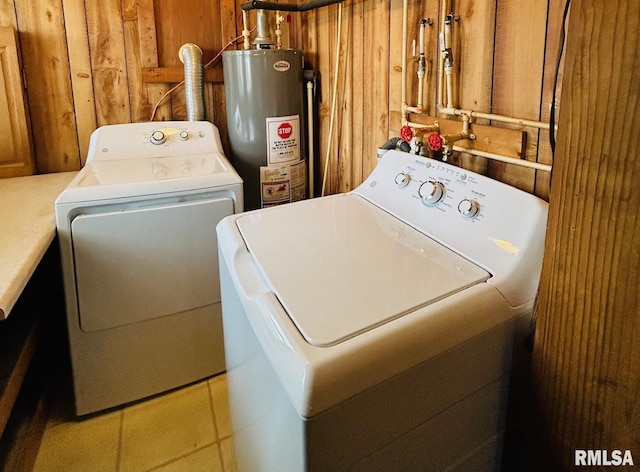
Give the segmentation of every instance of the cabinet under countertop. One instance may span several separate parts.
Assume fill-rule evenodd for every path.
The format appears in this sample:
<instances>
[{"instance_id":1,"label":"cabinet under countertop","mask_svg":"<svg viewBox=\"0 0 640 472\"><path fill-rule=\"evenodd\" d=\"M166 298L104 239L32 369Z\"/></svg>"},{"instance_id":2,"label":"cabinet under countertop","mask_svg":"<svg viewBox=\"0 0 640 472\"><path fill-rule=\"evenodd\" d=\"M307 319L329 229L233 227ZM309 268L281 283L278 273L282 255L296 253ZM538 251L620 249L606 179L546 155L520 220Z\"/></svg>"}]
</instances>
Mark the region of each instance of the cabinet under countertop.
<instances>
[{"instance_id":1,"label":"cabinet under countertop","mask_svg":"<svg viewBox=\"0 0 640 472\"><path fill-rule=\"evenodd\" d=\"M26 470L23 466L32 454L27 454L23 443L24 435L41 437L43 411L39 400L34 412L25 413L24 407L16 408L17 401L34 360L44 329L50 329L51 314L64 308L63 300L56 297L62 283L59 273L59 252L52 244L56 235L55 212L55 200L78 172L59 173L0 179L0 437L0 470ZM9 426L14 410L19 410L15 425ZM39 428L40 433L32 433Z\"/></svg>"}]
</instances>

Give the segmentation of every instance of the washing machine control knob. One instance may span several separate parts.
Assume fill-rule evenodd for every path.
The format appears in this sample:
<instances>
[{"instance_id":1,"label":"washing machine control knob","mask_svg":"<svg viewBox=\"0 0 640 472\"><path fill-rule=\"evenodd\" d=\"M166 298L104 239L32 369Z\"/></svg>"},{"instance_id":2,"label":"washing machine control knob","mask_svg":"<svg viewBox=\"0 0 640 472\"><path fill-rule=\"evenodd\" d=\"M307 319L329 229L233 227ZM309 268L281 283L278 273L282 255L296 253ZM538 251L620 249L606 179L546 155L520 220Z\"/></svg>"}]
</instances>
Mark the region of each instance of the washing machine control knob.
<instances>
[{"instance_id":1,"label":"washing machine control knob","mask_svg":"<svg viewBox=\"0 0 640 472\"><path fill-rule=\"evenodd\" d=\"M467 219L471 219L475 217L479 213L480 209L480 205L476 200L468 199L463 199L458 205L458 210L463 217Z\"/></svg>"},{"instance_id":2,"label":"washing machine control knob","mask_svg":"<svg viewBox=\"0 0 640 472\"><path fill-rule=\"evenodd\" d=\"M422 184L418 190L418 194L426 206L434 206L438 204L444 197L445 193L445 186L441 182L435 181L427 181Z\"/></svg>"},{"instance_id":3,"label":"washing machine control knob","mask_svg":"<svg viewBox=\"0 0 640 472\"><path fill-rule=\"evenodd\" d=\"M164 132L159 130L157 130L152 133L150 138L150 142L155 145L160 145L166 142L166 136Z\"/></svg>"},{"instance_id":4,"label":"washing machine control knob","mask_svg":"<svg viewBox=\"0 0 640 472\"><path fill-rule=\"evenodd\" d=\"M411 179L411 175L405 172L400 172L402 173L397 174L395 178L395 182L396 184L399 188L403 188L407 186L410 183Z\"/></svg>"},{"instance_id":5,"label":"washing machine control knob","mask_svg":"<svg viewBox=\"0 0 640 472\"><path fill-rule=\"evenodd\" d=\"M189 132L185 130L181 130L179 134L179 139L183 141L187 141L189 138Z\"/></svg>"}]
</instances>

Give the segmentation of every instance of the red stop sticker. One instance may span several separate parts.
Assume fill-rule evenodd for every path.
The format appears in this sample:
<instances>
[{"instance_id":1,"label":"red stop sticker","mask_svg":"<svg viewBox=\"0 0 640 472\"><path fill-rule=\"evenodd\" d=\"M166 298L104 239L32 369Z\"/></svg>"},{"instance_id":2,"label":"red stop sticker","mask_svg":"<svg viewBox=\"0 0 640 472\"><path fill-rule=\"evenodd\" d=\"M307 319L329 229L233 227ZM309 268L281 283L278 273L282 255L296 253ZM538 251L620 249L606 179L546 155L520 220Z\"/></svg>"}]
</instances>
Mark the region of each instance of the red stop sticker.
<instances>
[{"instance_id":1,"label":"red stop sticker","mask_svg":"<svg viewBox=\"0 0 640 472\"><path fill-rule=\"evenodd\" d=\"M292 126L289 122L284 122L278 126L277 132L279 137L282 139L287 139L291 137L293 130Z\"/></svg>"}]
</instances>

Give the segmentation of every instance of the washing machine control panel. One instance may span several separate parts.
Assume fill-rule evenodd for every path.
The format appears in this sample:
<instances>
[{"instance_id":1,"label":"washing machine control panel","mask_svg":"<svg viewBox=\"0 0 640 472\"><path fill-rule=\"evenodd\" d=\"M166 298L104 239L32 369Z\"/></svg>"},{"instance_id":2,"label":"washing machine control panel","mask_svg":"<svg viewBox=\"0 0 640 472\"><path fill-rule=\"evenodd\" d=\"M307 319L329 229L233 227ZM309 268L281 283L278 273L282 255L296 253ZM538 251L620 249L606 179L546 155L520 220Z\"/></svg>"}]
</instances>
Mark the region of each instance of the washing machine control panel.
<instances>
[{"instance_id":1,"label":"washing machine control panel","mask_svg":"<svg viewBox=\"0 0 640 472\"><path fill-rule=\"evenodd\" d=\"M522 258L527 258L527 251L541 252L531 259L540 262L546 226L548 204L535 196L493 179L446 163L396 150L386 152L369 177L353 192L363 197L394 216L483 267L493 274L511 274ZM514 279L508 285L514 285L513 293L519 290L514 286L521 282ZM528 276L538 270L537 265Z\"/></svg>"},{"instance_id":2,"label":"washing machine control panel","mask_svg":"<svg viewBox=\"0 0 640 472\"><path fill-rule=\"evenodd\" d=\"M411 192L411 197L420 199L423 205L442 212L450 212L457 213L462 221L473 222L484 217L483 207L486 208L486 198L487 192L484 188L493 184L482 180L477 174L448 164L429 159L403 164L393 179L399 191L409 187L412 182L415 193Z\"/></svg>"}]
</instances>

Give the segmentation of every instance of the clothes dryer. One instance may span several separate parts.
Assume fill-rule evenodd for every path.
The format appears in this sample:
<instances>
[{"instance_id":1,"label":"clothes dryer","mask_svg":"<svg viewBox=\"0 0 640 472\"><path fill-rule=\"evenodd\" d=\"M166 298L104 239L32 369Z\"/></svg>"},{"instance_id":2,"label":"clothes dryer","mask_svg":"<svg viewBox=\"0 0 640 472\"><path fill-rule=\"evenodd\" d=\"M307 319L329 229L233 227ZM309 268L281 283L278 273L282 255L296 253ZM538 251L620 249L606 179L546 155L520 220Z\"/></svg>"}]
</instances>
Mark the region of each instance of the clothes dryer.
<instances>
[{"instance_id":1,"label":"clothes dryer","mask_svg":"<svg viewBox=\"0 0 640 472\"><path fill-rule=\"evenodd\" d=\"M55 202L56 220L62 261L70 351L77 414L82 415L136 400L196 381L224 370L217 249L215 227L222 218L243 211L242 181L224 155L217 128L205 121L121 124L99 127L92 135L86 165Z\"/></svg>"},{"instance_id":2,"label":"clothes dryer","mask_svg":"<svg viewBox=\"0 0 640 472\"><path fill-rule=\"evenodd\" d=\"M525 348L541 267L548 205L536 197L496 181L441 162L397 151L389 151L365 182L352 192L227 217L218 225L224 332L234 446L239 472L289 471L338 472L499 471L510 373L516 354Z\"/></svg>"}]
</instances>

